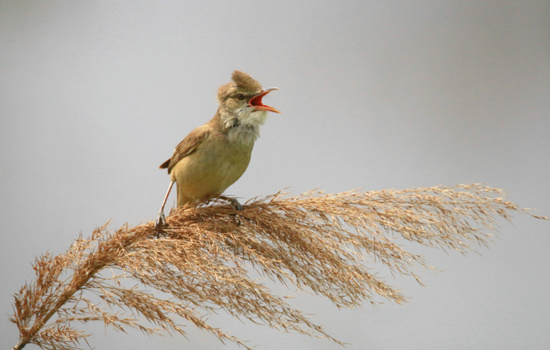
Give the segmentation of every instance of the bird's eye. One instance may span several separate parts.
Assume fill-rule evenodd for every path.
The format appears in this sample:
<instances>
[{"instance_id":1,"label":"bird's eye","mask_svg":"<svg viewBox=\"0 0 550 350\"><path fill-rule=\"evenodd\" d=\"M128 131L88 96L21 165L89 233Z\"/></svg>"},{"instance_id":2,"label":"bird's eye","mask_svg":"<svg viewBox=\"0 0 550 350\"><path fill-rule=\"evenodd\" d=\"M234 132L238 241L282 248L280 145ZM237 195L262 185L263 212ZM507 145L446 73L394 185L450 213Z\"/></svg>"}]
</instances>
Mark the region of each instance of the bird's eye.
<instances>
[{"instance_id":1,"label":"bird's eye","mask_svg":"<svg viewBox=\"0 0 550 350\"><path fill-rule=\"evenodd\" d=\"M235 97L237 97L237 99L241 100L241 101L245 99L245 96L243 94L239 94Z\"/></svg>"}]
</instances>

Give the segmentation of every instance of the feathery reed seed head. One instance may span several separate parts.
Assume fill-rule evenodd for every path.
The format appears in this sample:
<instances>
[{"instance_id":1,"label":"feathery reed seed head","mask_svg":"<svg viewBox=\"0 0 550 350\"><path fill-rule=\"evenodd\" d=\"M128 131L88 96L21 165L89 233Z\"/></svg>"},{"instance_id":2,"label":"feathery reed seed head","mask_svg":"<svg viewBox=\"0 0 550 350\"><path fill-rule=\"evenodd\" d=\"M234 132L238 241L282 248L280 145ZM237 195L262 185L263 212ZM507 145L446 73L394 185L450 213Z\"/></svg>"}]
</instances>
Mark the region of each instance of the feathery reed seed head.
<instances>
[{"instance_id":1,"label":"feathery reed seed head","mask_svg":"<svg viewBox=\"0 0 550 350\"><path fill-rule=\"evenodd\" d=\"M487 246L499 218L509 220L512 213L526 210L502 199L500 190L475 184L457 186L363 192L355 191L333 194L313 191L294 197L281 193L247 202L242 211L236 211L229 205L217 201L191 209L177 209L168 217L165 235L157 238L153 222L134 227L124 226L112 233L107 232L107 224L96 229L89 238L79 237L66 253L56 256L47 253L35 262L36 281L26 285L15 295L14 313L10 319L18 326L21 341L14 349L19 349L31 342L45 349L75 349L88 335L70 326L75 322L103 321L105 325L121 331L130 326L148 334L157 334L161 332L185 334L183 323L190 323L216 336L222 341L231 341L248 348L241 340L207 323L206 314L220 309L236 317L280 329L336 340L285 301L249 275L254 270L274 281L307 289L327 298L338 306L351 307L380 298L402 303L406 297L372 272L365 262L380 262L395 275L409 275L419 280L413 271L416 266L427 266L421 255L409 252L399 244L398 238L425 246L468 252L474 246ZM100 297L100 304L87 299L85 293L93 293ZM136 283L128 288L121 278L130 278ZM100 272L107 269L113 271L112 277ZM130 310L130 316L125 316L124 310Z\"/></svg>"}]
</instances>

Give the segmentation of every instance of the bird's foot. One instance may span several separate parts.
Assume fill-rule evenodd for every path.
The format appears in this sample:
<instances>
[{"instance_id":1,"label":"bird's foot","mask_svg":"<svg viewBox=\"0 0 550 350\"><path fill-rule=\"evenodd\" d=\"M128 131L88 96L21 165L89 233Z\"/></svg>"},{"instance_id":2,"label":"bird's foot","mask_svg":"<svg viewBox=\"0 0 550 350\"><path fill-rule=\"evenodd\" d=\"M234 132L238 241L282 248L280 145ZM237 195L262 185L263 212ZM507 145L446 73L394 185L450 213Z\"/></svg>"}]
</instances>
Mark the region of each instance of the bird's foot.
<instances>
[{"instance_id":1,"label":"bird's foot","mask_svg":"<svg viewBox=\"0 0 550 350\"><path fill-rule=\"evenodd\" d=\"M220 198L229 201L231 205L234 209L238 211L242 211L243 209L243 207L236 198L223 196L218 197Z\"/></svg>"},{"instance_id":2,"label":"bird's foot","mask_svg":"<svg viewBox=\"0 0 550 350\"><path fill-rule=\"evenodd\" d=\"M230 198L230 203L233 208L238 211L242 211L243 209L243 207L238 200L234 198Z\"/></svg>"},{"instance_id":3,"label":"bird's foot","mask_svg":"<svg viewBox=\"0 0 550 350\"><path fill-rule=\"evenodd\" d=\"M166 221L165 216L163 211L160 211L157 218L155 225L155 229L157 233L157 238L159 237L162 232L163 234L164 228L166 225Z\"/></svg>"}]
</instances>

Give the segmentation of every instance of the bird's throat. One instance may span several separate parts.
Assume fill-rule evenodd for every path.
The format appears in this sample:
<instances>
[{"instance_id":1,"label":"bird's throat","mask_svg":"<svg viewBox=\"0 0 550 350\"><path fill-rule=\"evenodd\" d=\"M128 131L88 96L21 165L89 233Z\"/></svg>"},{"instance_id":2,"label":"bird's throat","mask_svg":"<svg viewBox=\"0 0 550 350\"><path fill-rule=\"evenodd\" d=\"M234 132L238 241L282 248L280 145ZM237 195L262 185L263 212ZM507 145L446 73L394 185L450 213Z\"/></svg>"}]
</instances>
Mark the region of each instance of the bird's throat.
<instances>
[{"instance_id":1,"label":"bird's throat","mask_svg":"<svg viewBox=\"0 0 550 350\"><path fill-rule=\"evenodd\" d=\"M227 131L227 137L229 142L236 143L241 143L247 145L253 145L256 140L258 139L259 135L259 126L244 124L241 123L231 128Z\"/></svg>"},{"instance_id":2,"label":"bird's throat","mask_svg":"<svg viewBox=\"0 0 550 350\"><path fill-rule=\"evenodd\" d=\"M264 123L267 117L267 111L256 111L242 110L231 116L222 116L222 120L227 132L228 141L237 143L241 143L249 145L253 144L258 139L260 126Z\"/></svg>"}]
</instances>

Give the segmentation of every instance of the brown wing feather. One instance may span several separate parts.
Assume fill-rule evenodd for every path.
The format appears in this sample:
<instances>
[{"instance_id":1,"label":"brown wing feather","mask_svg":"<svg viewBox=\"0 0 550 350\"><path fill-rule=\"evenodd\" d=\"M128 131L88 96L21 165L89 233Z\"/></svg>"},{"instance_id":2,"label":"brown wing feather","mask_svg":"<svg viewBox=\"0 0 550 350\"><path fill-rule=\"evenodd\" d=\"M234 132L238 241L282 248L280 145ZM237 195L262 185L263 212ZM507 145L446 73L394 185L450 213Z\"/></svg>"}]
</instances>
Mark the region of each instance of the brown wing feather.
<instances>
[{"instance_id":1,"label":"brown wing feather","mask_svg":"<svg viewBox=\"0 0 550 350\"><path fill-rule=\"evenodd\" d=\"M167 160L159 166L159 169L163 169L168 168L171 160L171 158Z\"/></svg>"},{"instance_id":2,"label":"brown wing feather","mask_svg":"<svg viewBox=\"0 0 550 350\"><path fill-rule=\"evenodd\" d=\"M202 125L189 133L176 147L172 157L160 165L160 169L168 168L168 173L170 173L173 167L182 159L196 151L196 150L202 142L210 133L209 129L206 125Z\"/></svg>"}]
</instances>

